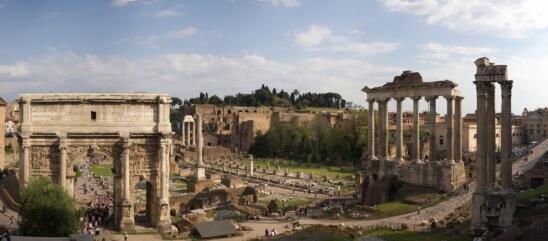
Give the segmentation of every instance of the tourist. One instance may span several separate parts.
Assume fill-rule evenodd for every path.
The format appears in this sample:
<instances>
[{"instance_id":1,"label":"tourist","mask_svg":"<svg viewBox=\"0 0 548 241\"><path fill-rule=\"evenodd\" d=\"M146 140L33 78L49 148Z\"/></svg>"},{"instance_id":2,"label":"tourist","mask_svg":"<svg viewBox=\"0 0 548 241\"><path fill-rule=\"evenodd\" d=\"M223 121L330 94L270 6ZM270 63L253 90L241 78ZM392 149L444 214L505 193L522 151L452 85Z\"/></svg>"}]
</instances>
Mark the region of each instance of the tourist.
<instances>
[{"instance_id":1,"label":"tourist","mask_svg":"<svg viewBox=\"0 0 548 241\"><path fill-rule=\"evenodd\" d=\"M265 236L269 236L269 232L267 228L265 228Z\"/></svg>"},{"instance_id":2,"label":"tourist","mask_svg":"<svg viewBox=\"0 0 548 241\"><path fill-rule=\"evenodd\" d=\"M418 205L417 211L417 215L420 215L421 209L420 205L419 207Z\"/></svg>"},{"instance_id":3,"label":"tourist","mask_svg":"<svg viewBox=\"0 0 548 241\"><path fill-rule=\"evenodd\" d=\"M124 241L127 241L128 239L128 237L127 232L124 232Z\"/></svg>"}]
</instances>

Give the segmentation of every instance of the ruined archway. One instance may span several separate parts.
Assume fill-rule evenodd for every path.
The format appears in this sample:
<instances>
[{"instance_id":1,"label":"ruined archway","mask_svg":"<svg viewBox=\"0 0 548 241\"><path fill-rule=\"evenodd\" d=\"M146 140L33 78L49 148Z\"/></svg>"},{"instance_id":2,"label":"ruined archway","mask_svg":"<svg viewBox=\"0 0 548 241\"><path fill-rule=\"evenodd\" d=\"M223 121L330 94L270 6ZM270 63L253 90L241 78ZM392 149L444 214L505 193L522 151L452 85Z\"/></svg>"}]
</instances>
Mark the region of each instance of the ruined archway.
<instances>
[{"instance_id":1,"label":"ruined archway","mask_svg":"<svg viewBox=\"0 0 548 241\"><path fill-rule=\"evenodd\" d=\"M63 186L73 196L75 192L75 165L92 160L112 163L113 211L112 219L116 227L123 231L132 231L135 227L136 185L140 179L146 180L146 218L150 224L162 232L168 232L171 227L169 212L169 167L168 163L171 153L171 126L169 122L169 109L170 97L162 94L76 94L68 93L64 94L27 94L20 96L19 101L22 115L20 132L17 133L20 145L20 181L23 186L33 177L44 176Z\"/></svg>"}]
</instances>

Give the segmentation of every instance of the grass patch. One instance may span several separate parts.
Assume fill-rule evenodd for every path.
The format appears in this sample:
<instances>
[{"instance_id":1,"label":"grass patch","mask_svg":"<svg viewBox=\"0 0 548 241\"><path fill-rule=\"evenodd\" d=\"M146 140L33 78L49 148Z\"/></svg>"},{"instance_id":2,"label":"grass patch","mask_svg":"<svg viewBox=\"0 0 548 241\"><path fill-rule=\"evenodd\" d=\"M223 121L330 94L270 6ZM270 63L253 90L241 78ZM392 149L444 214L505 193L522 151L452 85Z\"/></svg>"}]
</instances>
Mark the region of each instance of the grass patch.
<instances>
[{"instance_id":1,"label":"grass patch","mask_svg":"<svg viewBox=\"0 0 548 241\"><path fill-rule=\"evenodd\" d=\"M517 193L517 199L518 203L524 203L529 201L530 199L539 197L543 194L548 195L548 184L545 184L541 186L534 189L521 192Z\"/></svg>"},{"instance_id":2,"label":"grass patch","mask_svg":"<svg viewBox=\"0 0 548 241\"><path fill-rule=\"evenodd\" d=\"M94 175L101 176L110 176L114 175L112 173L111 167L112 169L112 164L94 164L92 165L91 166L91 171Z\"/></svg>"},{"instance_id":3,"label":"grass patch","mask_svg":"<svg viewBox=\"0 0 548 241\"><path fill-rule=\"evenodd\" d=\"M302 172L307 175L311 174L315 176L325 176L323 175L334 177L338 176L342 178L351 176L356 174L356 170L353 168L348 168L348 167L343 170L341 168L329 166L322 166L310 165L305 163L301 163L294 161L292 166L289 161L285 161L282 163L278 161L274 161L262 159L257 159L255 162L256 167L258 165L262 168L266 167L267 163L271 164L270 165L270 169L276 168L278 162L280 167L280 171L285 171L286 167L291 173Z\"/></svg>"},{"instance_id":4,"label":"grass patch","mask_svg":"<svg viewBox=\"0 0 548 241\"><path fill-rule=\"evenodd\" d=\"M395 216L412 212L416 211L418 207L417 205L403 203L401 200L397 200L399 201L388 202L377 205L377 210L379 211L375 214L376 218Z\"/></svg>"},{"instance_id":5,"label":"grass patch","mask_svg":"<svg viewBox=\"0 0 548 241\"><path fill-rule=\"evenodd\" d=\"M469 237L452 235L450 236L446 234L442 231L432 232L413 232L405 230L398 230L380 229L371 232L364 236L369 236L373 235L378 237L386 241L418 241L416 240L425 241L438 241L442 240L451 241L469 241L470 239Z\"/></svg>"}]
</instances>

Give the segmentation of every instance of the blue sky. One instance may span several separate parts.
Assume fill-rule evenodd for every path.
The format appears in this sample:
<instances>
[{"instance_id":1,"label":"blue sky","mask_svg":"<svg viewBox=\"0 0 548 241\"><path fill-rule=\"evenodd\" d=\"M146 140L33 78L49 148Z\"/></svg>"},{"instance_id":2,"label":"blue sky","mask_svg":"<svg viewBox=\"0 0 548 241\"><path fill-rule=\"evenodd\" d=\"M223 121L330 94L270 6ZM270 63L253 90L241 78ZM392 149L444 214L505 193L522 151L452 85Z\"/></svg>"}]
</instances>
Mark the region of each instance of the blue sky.
<instances>
[{"instance_id":1,"label":"blue sky","mask_svg":"<svg viewBox=\"0 0 548 241\"><path fill-rule=\"evenodd\" d=\"M194 97L201 91L220 95L252 91L264 83L278 89L309 91L335 91L357 104L365 105L365 94L359 90L364 86L379 86L408 69L419 71L426 81L446 79L455 80L465 97L464 105L466 113L474 110L475 89L473 85L474 60L485 55L498 64L509 64L510 77L515 80L513 110L518 114L524 108L546 107L545 93L548 86L542 71L548 64L548 15L548 2L535 0L512 1L508 0L376 0L183 0L179 1L141 0L112 0L78 1L46 0L22 1L0 0L0 95L7 99L13 99L22 92L100 91L134 91L165 92L181 98ZM440 101L439 105L442 112L444 104ZM406 100L409 111L411 101Z\"/></svg>"}]
</instances>

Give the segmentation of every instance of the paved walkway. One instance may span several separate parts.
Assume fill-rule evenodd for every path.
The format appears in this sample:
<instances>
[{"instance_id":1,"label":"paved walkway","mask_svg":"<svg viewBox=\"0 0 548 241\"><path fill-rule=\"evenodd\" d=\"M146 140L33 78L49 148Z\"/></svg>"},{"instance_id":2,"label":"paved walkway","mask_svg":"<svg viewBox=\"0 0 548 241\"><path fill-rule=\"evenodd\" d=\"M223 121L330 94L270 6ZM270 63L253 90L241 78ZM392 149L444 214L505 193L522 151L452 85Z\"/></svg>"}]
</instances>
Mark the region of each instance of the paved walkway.
<instances>
[{"instance_id":1,"label":"paved walkway","mask_svg":"<svg viewBox=\"0 0 548 241\"><path fill-rule=\"evenodd\" d=\"M525 162L525 157L520 158L516 161L513 164L512 169L514 174L518 173L522 174L530 169L539 161L543 154L547 152L548 150L548 138L538 144L531 149L532 153L527 155L528 162Z\"/></svg>"}]
</instances>

